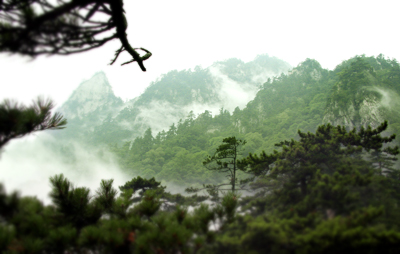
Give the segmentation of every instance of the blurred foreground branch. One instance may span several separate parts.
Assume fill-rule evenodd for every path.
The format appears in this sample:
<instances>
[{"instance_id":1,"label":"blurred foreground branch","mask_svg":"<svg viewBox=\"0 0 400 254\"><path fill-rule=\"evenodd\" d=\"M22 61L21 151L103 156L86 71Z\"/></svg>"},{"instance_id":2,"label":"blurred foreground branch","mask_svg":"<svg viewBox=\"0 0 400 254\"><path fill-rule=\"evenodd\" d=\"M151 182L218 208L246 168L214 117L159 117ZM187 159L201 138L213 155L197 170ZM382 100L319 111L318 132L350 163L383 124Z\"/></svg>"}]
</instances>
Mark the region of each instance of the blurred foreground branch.
<instances>
[{"instance_id":1,"label":"blurred foreground branch","mask_svg":"<svg viewBox=\"0 0 400 254\"><path fill-rule=\"evenodd\" d=\"M0 104L0 149L8 142L12 139L21 137L32 132L50 129L64 129L67 122L60 113L50 114L54 106L53 101L40 98L29 107L21 105L14 101L6 100Z\"/></svg>"},{"instance_id":2,"label":"blurred foreground branch","mask_svg":"<svg viewBox=\"0 0 400 254\"><path fill-rule=\"evenodd\" d=\"M143 62L151 56L151 52L143 48L139 49L147 53L142 56L137 52L138 48L133 48L129 43L126 32L127 26L127 22L124 13L123 4L123 0L60 0L54 5L54 1L46 0L2 0L0 3L0 52L4 52L17 53L34 57L44 54L53 55L66 55L83 52L102 46L107 42L114 39L119 39L122 44L111 63L112 65L122 51L127 51L133 59L121 65L133 62L137 62L142 71L146 71ZM115 29L114 33L109 31Z\"/></svg>"}]
</instances>

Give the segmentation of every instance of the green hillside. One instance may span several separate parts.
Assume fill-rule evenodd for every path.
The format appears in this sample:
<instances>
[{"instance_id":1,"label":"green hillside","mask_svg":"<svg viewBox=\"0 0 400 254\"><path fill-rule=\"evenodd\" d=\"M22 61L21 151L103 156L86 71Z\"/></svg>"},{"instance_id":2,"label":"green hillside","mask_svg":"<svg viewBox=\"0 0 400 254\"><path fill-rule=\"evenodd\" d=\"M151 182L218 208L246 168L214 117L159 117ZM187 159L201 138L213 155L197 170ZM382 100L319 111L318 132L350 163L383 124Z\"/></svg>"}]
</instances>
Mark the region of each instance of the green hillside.
<instances>
[{"instance_id":1,"label":"green hillside","mask_svg":"<svg viewBox=\"0 0 400 254\"><path fill-rule=\"evenodd\" d=\"M395 97L400 89L399 84L400 71L398 62L380 56L376 57L357 56L342 63L334 71L324 70L316 60L308 59L292 70L286 75L282 75L264 83L257 96L242 109L237 108L231 113L221 107L219 114L213 115L207 111L197 116L190 114L177 123L170 126L169 130L155 133L148 129L144 136L136 138L133 142L129 141L122 145L111 144L110 148L118 155L122 167L128 172L146 177L153 177L157 179L182 185L188 185L198 183L216 183L221 181L221 176L207 170L203 167L202 162L205 157L212 154L225 137L232 136L248 141L241 153L244 157L250 153L271 152L276 148L275 144L283 140L298 139L297 130L314 132L318 126L324 123L337 123L339 111L347 110L348 105L356 103L355 114L346 116L350 122L338 122L350 128L370 125L376 127L385 119L389 121L389 133L399 133L399 117L396 113L397 102L393 100L387 105L381 103L382 95L374 89L383 89L392 91L390 96Z\"/></svg>"},{"instance_id":2,"label":"green hillside","mask_svg":"<svg viewBox=\"0 0 400 254\"><path fill-rule=\"evenodd\" d=\"M100 186L93 194L87 187L77 187L62 174L50 177L52 205L45 205L35 197L20 197L18 193L8 193L0 183L0 252L11 253L216 253L324 254L351 253L375 254L379 253L398 254L400 247L400 170L395 161L400 153L395 134L399 133L398 100L400 69L397 61L376 57L358 56L344 62L332 71L322 69L318 62L308 59L289 72L264 83L254 99L244 109L236 108L232 113L222 107L215 116L209 111L196 115L192 112L165 131L153 133L149 127L142 136L122 143L118 142L124 135L116 136L111 132L103 132L104 139L95 141L99 144L106 144L117 157L122 168L132 176L119 188L120 196L113 186L113 179L101 180ZM186 188L186 193L170 194L164 183L171 187ZM105 122L119 125L111 115ZM68 161L68 150L64 150L63 154Z\"/></svg>"},{"instance_id":3,"label":"green hillside","mask_svg":"<svg viewBox=\"0 0 400 254\"><path fill-rule=\"evenodd\" d=\"M199 113L209 110L216 111L221 107L228 107L231 111L238 105L243 106L254 97L260 86L269 78L285 73L291 68L289 64L279 59L264 54L256 57L253 61L245 62L238 59L229 59L217 62L205 69L197 65L194 69L174 70L160 76L147 87L143 94L129 101L123 103L121 99L115 96L105 74L101 72L96 74L89 80L82 83L62 106L60 110L69 121L66 132L58 133L58 137L63 137L65 141L76 140L97 146L115 142L119 144L143 135L147 128L151 127L158 132L183 118L192 110Z\"/></svg>"}]
</instances>

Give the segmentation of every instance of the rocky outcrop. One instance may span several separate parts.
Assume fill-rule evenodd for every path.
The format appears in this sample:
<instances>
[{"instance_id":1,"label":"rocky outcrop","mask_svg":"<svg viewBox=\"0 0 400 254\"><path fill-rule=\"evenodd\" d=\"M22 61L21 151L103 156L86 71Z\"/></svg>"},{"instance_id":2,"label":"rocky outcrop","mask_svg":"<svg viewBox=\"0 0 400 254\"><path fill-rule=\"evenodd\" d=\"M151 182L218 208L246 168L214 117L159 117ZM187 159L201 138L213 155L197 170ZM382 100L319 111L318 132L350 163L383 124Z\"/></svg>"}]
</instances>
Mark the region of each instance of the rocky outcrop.
<instances>
[{"instance_id":1,"label":"rocky outcrop","mask_svg":"<svg viewBox=\"0 0 400 254\"><path fill-rule=\"evenodd\" d=\"M381 88L365 86L367 87L362 87L356 92L354 96L349 96L350 100L332 100L328 103L323 120L323 123L330 123L334 125L343 125L350 129L355 127L358 128L362 126L366 128L369 124L373 128L375 128L381 124L385 119L389 108L388 99L384 98L383 94L378 91L383 91ZM333 91L334 93L338 91Z\"/></svg>"},{"instance_id":2,"label":"rocky outcrop","mask_svg":"<svg viewBox=\"0 0 400 254\"><path fill-rule=\"evenodd\" d=\"M119 98L115 96L106 76L103 72L98 72L90 79L81 83L69 98L58 110L68 120L67 128L61 131L56 131L52 133L60 138L83 140L87 140L91 135L97 126L101 125L106 120L116 115L121 109L123 105L123 101Z\"/></svg>"},{"instance_id":3,"label":"rocky outcrop","mask_svg":"<svg viewBox=\"0 0 400 254\"><path fill-rule=\"evenodd\" d=\"M70 120L78 119L82 120L95 113L100 123L109 113L117 112L123 104L122 100L114 95L112 88L104 72L98 72L90 79L81 83L65 103L60 107L59 111L65 115Z\"/></svg>"}]
</instances>

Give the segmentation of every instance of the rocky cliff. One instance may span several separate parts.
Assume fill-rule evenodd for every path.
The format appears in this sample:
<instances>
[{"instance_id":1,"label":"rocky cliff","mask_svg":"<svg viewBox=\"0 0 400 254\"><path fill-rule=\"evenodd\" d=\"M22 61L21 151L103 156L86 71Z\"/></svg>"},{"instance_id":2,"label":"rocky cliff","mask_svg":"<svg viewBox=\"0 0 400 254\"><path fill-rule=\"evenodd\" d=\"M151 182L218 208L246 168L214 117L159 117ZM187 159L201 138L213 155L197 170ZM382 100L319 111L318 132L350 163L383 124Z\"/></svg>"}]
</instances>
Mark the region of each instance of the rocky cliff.
<instances>
[{"instance_id":1,"label":"rocky cliff","mask_svg":"<svg viewBox=\"0 0 400 254\"><path fill-rule=\"evenodd\" d=\"M98 72L92 76L89 80L82 82L69 98L58 110L61 113L66 117L68 121L67 128L61 131L54 132L60 137L73 138L82 139L93 132L97 126L101 124L107 118L115 116L121 109L123 105L123 101L114 95L111 85L110 85L104 72Z\"/></svg>"},{"instance_id":2,"label":"rocky cliff","mask_svg":"<svg viewBox=\"0 0 400 254\"><path fill-rule=\"evenodd\" d=\"M397 90L392 88L387 73L395 66L387 66L385 69L380 63L378 58L374 58L356 57L337 73L338 80L333 87L327 102L323 123L330 123L334 125L344 125L350 129L354 128L365 127L369 125L374 128L380 125L384 120L393 119L393 115L398 107L397 99L398 97Z\"/></svg>"},{"instance_id":3,"label":"rocky cliff","mask_svg":"<svg viewBox=\"0 0 400 254\"><path fill-rule=\"evenodd\" d=\"M97 123L101 121L110 113L112 113L119 109L123 104L122 100L114 95L112 88L104 72L95 73L92 78L86 81L82 82L65 103L58 110L67 116L69 120L77 119L82 120L94 114L96 114Z\"/></svg>"}]
</instances>

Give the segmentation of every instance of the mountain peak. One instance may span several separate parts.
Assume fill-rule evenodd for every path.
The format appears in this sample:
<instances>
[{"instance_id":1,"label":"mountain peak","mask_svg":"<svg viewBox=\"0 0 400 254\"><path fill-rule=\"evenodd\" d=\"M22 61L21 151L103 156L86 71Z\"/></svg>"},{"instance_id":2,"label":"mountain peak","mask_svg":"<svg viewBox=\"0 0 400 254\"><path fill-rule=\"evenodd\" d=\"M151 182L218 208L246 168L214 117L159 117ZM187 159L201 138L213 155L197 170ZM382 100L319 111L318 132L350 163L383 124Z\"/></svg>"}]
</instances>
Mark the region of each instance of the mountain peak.
<instances>
[{"instance_id":1,"label":"mountain peak","mask_svg":"<svg viewBox=\"0 0 400 254\"><path fill-rule=\"evenodd\" d=\"M83 81L73 93L69 99L70 100L75 100L79 102L82 102L87 100L88 99L94 100L101 99L105 96L108 96L109 94L113 94L112 88L109 83L107 78L104 72L100 71L100 72L95 73L89 80Z\"/></svg>"},{"instance_id":2,"label":"mountain peak","mask_svg":"<svg viewBox=\"0 0 400 254\"><path fill-rule=\"evenodd\" d=\"M288 74L310 75L312 79L316 80L320 80L322 76L323 69L318 61L308 58L306 60L302 62L296 67L289 71Z\"/></svg>"},{"instance_id":3,"label":"mountain peak","mask_svg":"<svg viewBox=\"0 0 400 254\"><path fill-rule=\"evenodd\" d=\"M82 82L78 87L72 94L65 104L59 109L70 119L77 117L81 119L92 112L96 111L100 108L107 107L111 107L111 105L118 105L122 104L122 100L114 95L112 88L104 72L102 71L96 73L88 80Z\"/></svg>"}]
</instances>

